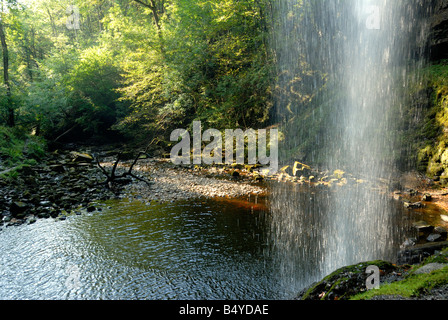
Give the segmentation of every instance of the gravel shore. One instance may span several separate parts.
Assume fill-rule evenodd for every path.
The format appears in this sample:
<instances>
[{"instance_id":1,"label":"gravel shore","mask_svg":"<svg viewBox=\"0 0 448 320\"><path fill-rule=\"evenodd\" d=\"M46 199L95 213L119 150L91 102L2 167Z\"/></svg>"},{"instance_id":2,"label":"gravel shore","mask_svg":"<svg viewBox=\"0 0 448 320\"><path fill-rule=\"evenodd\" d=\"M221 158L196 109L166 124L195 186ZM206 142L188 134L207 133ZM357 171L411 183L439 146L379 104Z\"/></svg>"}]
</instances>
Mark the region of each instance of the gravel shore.
<instances>
[{"instance_id":1,"label":"gravel shore","mask_svg":"<svg viewBox=\"0 0 448 320\"><path fill-rule=\"evenodd\" d=\"M138 194L141 199L148 201L171 201L204 197L213 198L237 198L250 195L266 195L266 189L261 183L256 181L253 174L244 168L231 168L223 166L200 167L192 165L190 166L174 166L169 160L161 159L141 159L133 168L134 174L149 181L150 185L144 182L136 180L129 184L124 186L124 193ZM123 162L118 166L117 170L126 171L133 161ZM103 161L102 165L107 168L113 166L113 162L111 158L110 161Z\"/></svg>"}]
</instances>

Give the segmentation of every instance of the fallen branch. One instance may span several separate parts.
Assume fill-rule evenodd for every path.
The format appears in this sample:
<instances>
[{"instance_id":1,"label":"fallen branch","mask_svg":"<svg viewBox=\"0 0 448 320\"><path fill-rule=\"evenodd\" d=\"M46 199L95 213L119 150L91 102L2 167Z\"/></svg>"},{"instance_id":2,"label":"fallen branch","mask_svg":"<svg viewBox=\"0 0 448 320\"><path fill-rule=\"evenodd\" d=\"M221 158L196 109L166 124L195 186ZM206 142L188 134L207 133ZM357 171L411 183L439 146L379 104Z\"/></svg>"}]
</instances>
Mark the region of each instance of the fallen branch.
<instances>
[{"instance_id":1,"label":"fallen branch","mask_svg":"<svg viewBox=\"0 0 448 320\"><path fill-rule=\"evenodd\" d=\"M139 152L137 156L134 160L127 172L125 172L119 175L116 174L116 170L118 165L121 160L121 153L119 153L110 173L102 166L100 162L98 157L95 157L97 165L106 177L107 179L102 184L106 185L110 189L112 189L112 185L117 179L121 179L125 178L129 176L145 183L150 186L152 182L137 176L132 172L134 167L142 155L147 155L146 151L144 152Z\"/></svg>"}]
</instances>

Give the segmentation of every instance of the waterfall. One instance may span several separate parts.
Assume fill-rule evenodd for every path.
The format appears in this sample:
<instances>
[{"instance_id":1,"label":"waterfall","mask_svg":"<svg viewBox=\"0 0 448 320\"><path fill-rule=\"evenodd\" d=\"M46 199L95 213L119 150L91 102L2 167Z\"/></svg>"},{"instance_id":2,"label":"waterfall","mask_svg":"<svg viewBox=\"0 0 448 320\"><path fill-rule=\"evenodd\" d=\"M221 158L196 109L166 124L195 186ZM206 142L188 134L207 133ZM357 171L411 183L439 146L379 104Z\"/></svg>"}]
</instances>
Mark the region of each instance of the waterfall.
<instances>
[{"instance_id":1,"label":"waterfall","mask_svg":"<svg viewBox=\"0 0 448 320\"><path fill-rule=\"evenodd\" d=\"M272 243L282 280L296 289L303 287L343 266L376 259L393 260L400 243L403 239L403 230L399 227L400 213L389 194L388 184L397 174L397 160L401 157L399 134L403 108L407 101L411 84L418 80L418 71L424 62L427 27L425 17L428 12L427 2L423 0L282 0L275 3L273 10L275 25L272 40L278 71L275 93L276 121L280 124L284 139L280 148L280 163L289 164L299 161L331 173L339 169L352 181L351 185L317 190L293 184L273 184L272 189L270 219Z\"/></svg>"}]
</instances>

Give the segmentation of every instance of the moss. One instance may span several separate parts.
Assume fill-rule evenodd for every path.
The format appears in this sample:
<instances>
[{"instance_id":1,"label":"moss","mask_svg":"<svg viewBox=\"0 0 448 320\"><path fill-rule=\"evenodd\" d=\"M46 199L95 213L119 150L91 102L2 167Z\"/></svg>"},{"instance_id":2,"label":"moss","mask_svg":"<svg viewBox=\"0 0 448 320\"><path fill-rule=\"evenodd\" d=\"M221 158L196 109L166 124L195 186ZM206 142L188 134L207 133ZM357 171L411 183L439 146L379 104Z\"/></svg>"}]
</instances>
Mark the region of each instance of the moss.
<instances>
[{"instance_id":1,"label":"moss","mask_svg":"<svg viewBox=\"0 0 448 320\"><path fill-rule=\"evenodd\" d=\"M428 258L421 264L413 269L403 280L383 285L378 290L372 290L352 296L350 300L368 300L378 296L397 296L409 298L418 298L422 295L428 293L433 289L448 284L448 248L443 250L438 254L436 254ZM431 263L439 263L446 264L446 267L427 274L417 274L416 271L422 267Z\"/></svg>"},{"instance_id":2,"label":"moss","mask_svg":"<svg viewBox=\"0 0 448 320\"><path fill-rule=\"evenodd\" d=\"M396 266L389 262L379 260L375 260L341 268L332 273L319 282L309 287L299 298L303 300L346 300L364 290L367 277L366 270L368 266L377 266L385 274L398 270Z\"/></svg>"},{"instance_id":3,"label":"moss","mask_svg":"<svg viewBox=\"0 0 448 320\"><path fill-rule=\"evenodd\" d=\"M377 290L373 290L353 296L350 300L366 300L371 299L376 296L398 296L410 298L411 297L419 298L422 294L429 293L432 289L448 284L448 265L442 269L434 271L428 274L413 274L404 280L384 285Z\"/></svg>"},{"instance_id":4,"label":"moss","mask_svg":"<svg viewBox=\"0 0 448 320\"><path fill-rule=\"evenodd\" d=\"M0 160L3 167L0 170L3 173L1 178L15 178L15 170L19 170L25 166L35 165L39 159L42 159L45 155L46 149L46 145L44 140L38 137L26 134L19 128L8 128L0 126Z\"/></svg>"},{"instance_id":5,"label":"moss","mask_svg":"<svg viewBox=\"0 0 448 320\"><path fill-rule=\"evenodd\" d=\"M408 157L415 160L417 170L426 174L432 178L437 177L442 175L445 170L448 174L448 87L448 61L443 61L438 64L432 65L426 68L423 72L426 86L426 91L431 93L423 111L423 118L414 126L410 126L404 140L412 145L412 150ZM415 118L418 112L416 106L410 106L409 111L410 119ZM414 156L411 152L415 152Z\"/></svg>"}]
</instances>

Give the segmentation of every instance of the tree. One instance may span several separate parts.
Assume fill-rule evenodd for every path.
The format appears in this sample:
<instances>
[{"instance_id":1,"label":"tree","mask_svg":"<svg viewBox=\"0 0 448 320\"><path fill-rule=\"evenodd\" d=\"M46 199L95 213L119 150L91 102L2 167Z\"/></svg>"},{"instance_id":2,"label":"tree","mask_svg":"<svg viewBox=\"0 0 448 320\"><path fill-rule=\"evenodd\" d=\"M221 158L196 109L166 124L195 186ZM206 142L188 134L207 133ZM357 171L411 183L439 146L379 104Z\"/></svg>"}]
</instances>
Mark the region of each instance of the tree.
<instances>
[{"instance_id":1,"label":"tree","mask_svg":"<svg viewBox=\"0 0 448 320\"><path fill-rule=\"evenodd\" d=\"M11 88L9 78L9 55L5 32L4 29L4 12L3 1L2 3L2 10L0 18L0 39L2 48L3 60L3 79L6 90L6 96L7 118L6 122L8 126L13 127L15 126L14 108L12 104L11 92Z\"/></svg>"}]
</instances>

